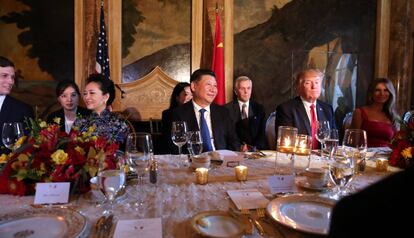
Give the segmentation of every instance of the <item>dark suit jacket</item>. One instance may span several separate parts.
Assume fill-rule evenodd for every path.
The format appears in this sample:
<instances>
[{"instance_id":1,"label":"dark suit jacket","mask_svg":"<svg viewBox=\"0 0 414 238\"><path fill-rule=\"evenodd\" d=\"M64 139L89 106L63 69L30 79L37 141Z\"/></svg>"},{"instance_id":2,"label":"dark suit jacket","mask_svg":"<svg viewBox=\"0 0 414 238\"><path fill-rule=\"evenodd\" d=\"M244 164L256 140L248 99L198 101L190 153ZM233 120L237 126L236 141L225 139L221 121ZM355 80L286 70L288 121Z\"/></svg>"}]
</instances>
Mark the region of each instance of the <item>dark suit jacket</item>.
<instances>
[{"instance_id":1,"label":"dark suit jacket","mask_svg":"<svg viewBox=\"0 0 414 238\"><path fill-rule=\"evenodd\" d=\"M3 153L9 153L10 151L6 148L4 146L1 140L3 123L7 122L22 122L24 123L24 127L27 128L28 124L25 124L25 119L28 118L34 118L34 114L33 109L31 106L16 99L10 96L6 96L1 109L0 114L0 126L1 124L0 133L0 141L1 145L0 150L0 154ZM29 134L29 130L25 130L25 134Z\"/></svg>"},{"instance_id":2,"label":"dark suit jacket","mask_svg":"<svg viewBox=\"0 0 414 238\"><path fill-rule=\"evenodd\" d=\"M310 121L306 113L306 111L302 101L299 96L279 105L276 110L276 116L275 125L276 137L277 139L278 126L292 126L298 128L298 134L304 134L311 135L311 128ZM317 99L316 105L316 109L317 117L319 121L329 121L331 129L336 129L334 114L332 106Z\"/></svg>"},{"instance_id":3,"label":"dark suit jacket","mask_svg":"<svg viewBox=\"0 0 414 238\"><path fill-rule=\"evenodd\" d=\"M60 118L60 124L59 122L60 130L60 131L65 132L65 119L63 107L62 109L55 111L49 114L47 118L47 122L50 123L54 122L53 119L57 117ZM80 116L84 117L88 116L91 112L87 109L78 106L77 111L77 117Z\"/></svg>"},{"instance_id":4,"label":"dark suit jacket","mask_svg":"<svg viewBox=\"0 0 414 238\"><path fill-rule=\"evenodd\" d=\"M238 101L236 100L225 105L228 110L230 114L230 118L235 128L237 134L241 142L245 142L249 145L255 146L259 149L267 149L267 146L265 136L265 127L266 121L264 108L262 105L255 102L251 100L249 102L248 114L249 118L241 121L241 113Z\"/></svg>"},{"instance_id":5,"label":"dark suit jacket","mask_svg":"<svg viewBox=\"0 0 414 238\"><path fill-rule=\"evenodd\" d=\"M220 106L215 104L210 104L211 115L210 113L214 141L214 145L216 150L222 149L226 149L230 150L239 151L241 144L236 135L234 127L231 123L228 110L224 106ZM189 101L183 105L176 108L172 111L171 117L172 121L187 121L188 130L199 130L199 128L194 110L193 102ZM170 138L171 151L176 152L177 150L176 146L172 146L173 144Z\"/></svg>"},{"instance_id":6,"label":"dark suit jacket","mask_svg":"<svg viewBox=\"0 0 414 238\"><path fill-rule=\"evenodd\" d=\"M414 194L412 191L414 184L414 168L409 168L402 172L390 176L370 186L356 194L345 197L337 203L333 210L330 227L329 237L411 237L413 226L411 217L414 212Z\"/></svg>"}]
</instances>

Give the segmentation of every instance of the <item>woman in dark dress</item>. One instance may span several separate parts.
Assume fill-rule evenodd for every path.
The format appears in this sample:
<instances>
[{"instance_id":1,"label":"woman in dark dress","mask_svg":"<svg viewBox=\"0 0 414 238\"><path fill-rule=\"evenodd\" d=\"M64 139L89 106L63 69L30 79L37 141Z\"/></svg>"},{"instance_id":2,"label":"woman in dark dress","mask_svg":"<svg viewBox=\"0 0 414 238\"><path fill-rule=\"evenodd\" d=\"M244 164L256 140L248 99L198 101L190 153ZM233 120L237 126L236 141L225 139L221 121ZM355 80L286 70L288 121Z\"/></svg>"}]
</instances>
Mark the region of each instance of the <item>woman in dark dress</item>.
<instances>
[{"instance_id":1,"label":"woman in dark dress","mask_svg":"<svg viewBox=\"0 0 414 238\"><path fill-rule=\"evenodd\" d=\"M191 100L192 99L192 95L190 87L190 84L186 82L181 82L177 84L173 90L170 100L170 104L169 108L163 111L162 114L162 124L163 144L161 153L168 153L170 152L168 148L170 148L167 143L170 141L171 131L171 120L170 116L172 110L177 107Z\"/></svg>"},{"instance_id":2,"label":"woman in dark dress","mask_svg":"<svg viewBox=\"0 0 414 238\"><path fill-rule=\"evenodd\" d=\"M75 121L74 125L80 132L87 132L91 127L95 127L95 128L91 135L95 135L103 137L110 141L124 145L127 136L129 132L129 128L124 119L120 118L118 115L113 113L108 110L108 106L111 105L115 97L115 88L113 82L100 74L93 74L88 77L86 83L83 98L87 108L92 111L89 116Z\"/></svg>"},{"instance_id":3,"label":"woman in dark dress","mask_svg":"<svg viewBox=\"0 0 414 238\"><path fill-rule=\"evenodd\" d=\"M90 114L90 111L82 107L78 106L80 93L78 87L74 81L60 81L56 88L56 93L57 99L60 104L62 108L49 114L47 118L47 122L50 123L54 122L60 124L60 130L65 132L69 134L70 131L75 120L79 117L84 117Z\"/></svg>"}]
</instances>

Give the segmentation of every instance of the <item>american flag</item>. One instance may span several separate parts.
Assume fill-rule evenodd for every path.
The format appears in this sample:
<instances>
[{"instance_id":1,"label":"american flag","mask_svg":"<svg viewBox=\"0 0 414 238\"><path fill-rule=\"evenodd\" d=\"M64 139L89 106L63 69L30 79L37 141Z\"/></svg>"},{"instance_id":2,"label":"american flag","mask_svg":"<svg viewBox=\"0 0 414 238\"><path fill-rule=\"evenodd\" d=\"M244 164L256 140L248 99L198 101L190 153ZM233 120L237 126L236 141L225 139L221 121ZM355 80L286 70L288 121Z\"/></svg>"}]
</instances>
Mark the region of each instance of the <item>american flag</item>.
<instances>
[{"instance_id":1,"label":"american flag","mask_svg":"<svg viewBox=\"0 0 414 238\"><path fill-rule=\"evenodd\" d=\"M97 73L100 73L104 75L109 79L110 79L109 57L108 52L108 46L106 36L106 31L104 15L104 10L103 6L101 6L100 17L100 30L97 47L96 58L96 64L95 69Z\"/></svg>"}]
</instances>

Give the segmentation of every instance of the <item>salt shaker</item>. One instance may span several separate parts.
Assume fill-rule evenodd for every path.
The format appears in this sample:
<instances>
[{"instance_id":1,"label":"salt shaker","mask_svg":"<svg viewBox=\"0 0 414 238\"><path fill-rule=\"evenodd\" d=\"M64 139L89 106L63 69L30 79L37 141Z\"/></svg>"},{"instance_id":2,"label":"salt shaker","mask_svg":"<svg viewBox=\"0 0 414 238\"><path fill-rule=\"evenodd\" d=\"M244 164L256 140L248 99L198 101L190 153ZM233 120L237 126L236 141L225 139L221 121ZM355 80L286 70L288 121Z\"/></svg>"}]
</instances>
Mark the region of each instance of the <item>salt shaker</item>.
<instances>
[{"instance_id":1,"label":"salt shaker","mask_svg":"<svg viewBox=\"0 0 414 238\"><path fill-rule=\"evenodd\" d=\"M149 178L151 183L157 183L157 177L158 167L158 163L156 161L152 161L150 165L149 172Z\"/></svg>"}]
</instances>

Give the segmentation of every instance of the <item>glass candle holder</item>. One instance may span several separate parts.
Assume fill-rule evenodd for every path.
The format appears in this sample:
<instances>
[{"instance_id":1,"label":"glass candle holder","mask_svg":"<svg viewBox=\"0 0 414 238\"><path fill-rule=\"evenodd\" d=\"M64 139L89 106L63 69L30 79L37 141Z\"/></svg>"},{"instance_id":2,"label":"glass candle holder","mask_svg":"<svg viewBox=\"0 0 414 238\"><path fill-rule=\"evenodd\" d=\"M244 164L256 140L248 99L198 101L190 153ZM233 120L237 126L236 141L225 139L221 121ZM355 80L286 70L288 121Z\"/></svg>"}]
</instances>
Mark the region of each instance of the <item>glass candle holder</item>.
<instances>
[{"instance_id":1,"label":"glass candle holder","mask_svg":"<svg viewBox=\"0 0 414 238\"><path fill-rule=\"evenodd\" d=\"M388 160L383 158L381 158L376 160L376 171L381 172L386 172L388 169Z\"/></svg>"},{"instance_id":2,"label":"glass candle holder","mask_svg":"<svg viewBox=\"0 0 414 238\"><path fill-rule=\"evenodd\" d=\"M206 168L198 168L195 170L196 182L196 183L202 185L207 184L208 180L208 169Z\"/></svg>"},{"instance_id":3,"label":"glass candle holder","mask_svg":"<svg viewBox=\"0 0 414 238\"><path fill-rule=\"evenodd\" d=\"M294 127L284 126L279 126L278 129L277 147L277 151L281 153L291 154L295 152L295 148L296 138L298 131L298 129Z\"/></svg>"},{"instance_id":4,"label":"glass candle holder","mask_svg":"<svg viewBox=\"0 0 414 238\"><path fill-rule=\"evenodd\" d=\"M311 154L312 142L312 137L304 134L297 134L296 138L295 147L295 154L298 155L303 156L307 156Z\"/></svg>"},{"instance_id":5,"label":"glass candle holder","mask_svg":"<svg viewBox=\"0 0 414 238\"><path fill-rule=\"evenodd\" d=\"M247 179L248 168L246 166L240 165L235 167L235 175L237 180L240 181L246 181Z\"/></svg>"}]
</instances>

